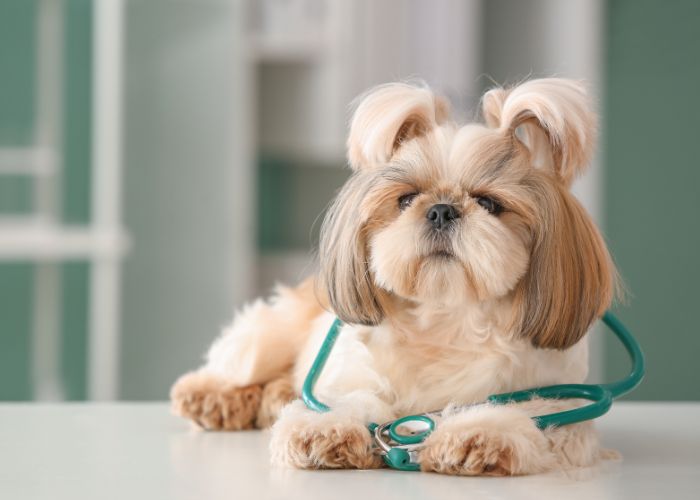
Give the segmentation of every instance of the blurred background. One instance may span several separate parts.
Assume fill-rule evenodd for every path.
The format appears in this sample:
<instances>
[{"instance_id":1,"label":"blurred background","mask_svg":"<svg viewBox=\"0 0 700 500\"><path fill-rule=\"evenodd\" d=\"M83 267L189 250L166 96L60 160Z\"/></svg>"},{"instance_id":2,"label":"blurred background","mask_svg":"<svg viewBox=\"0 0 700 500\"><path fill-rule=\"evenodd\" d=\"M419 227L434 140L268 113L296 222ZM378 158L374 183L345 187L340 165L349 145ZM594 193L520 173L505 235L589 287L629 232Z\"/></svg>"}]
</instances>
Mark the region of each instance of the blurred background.
<instances>
[{"instance_id":1,"label":"blurred background","mask_svg":"<svg viewBox=\"0 0 700 500\"><path fill-rule=\"evenodd\" d=\"M631 293L628 304L617 309L645 347L648 358L648 378L631 398L665 400L700 400L700 331L695 314L700 293L700 165L698 152L700 104L700 3L693 0L488 0L3 0L0 4L0 400L166 399L170 383L183 371L196 367L210 342L243 302L268 291L275 281L296 281L313 271L312 253L324 208L347 177L343 148L350 100L372 85L398 79L420 78L451 99L456 118L475 119L479 97L486 88L530 77L554 75L586 79L599 100L603 142L591 171L575 185L575 192L600 224ZM592 380L620 376L628 367L623 349L603 330L592 333Z\"/></svg>"}]
</instances>

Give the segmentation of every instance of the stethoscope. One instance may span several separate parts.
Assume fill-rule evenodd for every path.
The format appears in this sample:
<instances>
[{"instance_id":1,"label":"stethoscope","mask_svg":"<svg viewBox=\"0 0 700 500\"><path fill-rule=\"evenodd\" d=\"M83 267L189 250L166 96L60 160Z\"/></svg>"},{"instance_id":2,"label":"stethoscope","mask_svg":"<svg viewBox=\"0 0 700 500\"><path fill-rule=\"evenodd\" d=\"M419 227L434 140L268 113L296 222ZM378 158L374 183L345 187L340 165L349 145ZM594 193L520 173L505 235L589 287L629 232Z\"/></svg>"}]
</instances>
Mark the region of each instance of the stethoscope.
<instances>
[{"instance_id":1,"label":"stethoscope","mask_svg":"<svg viewBox=\"0 0 700 500\"><path fill-rule=\"evenodd\" d=\"M564 384L547 386L493 395L489 396L484 403L476 403L470 406L485 404L503 404L527 401L533 398L558 399L589 399L590 404L573 409L532 418L539 429L568 425L596 418L604 414L610 409L613 400L631 391L638 386L644 376L645 366L644 356L637 341L622 323L608 310L601 319L613 331L626 349L632 361L632 370L626 377L616 382L607 384ZM436 419L441 413L436 411L420 414L407 416L380 425L373 423L369 424L368 428L386 464L391 468L408 471L419 471L418 453L423 442L436 427ZM302 399L309 409L319 412L327 412L331 409L315 397L313 393L314 386L324 367L341 329L342 323L337 317L331 326L303 384Z\"/></svg>"}]
</instances>

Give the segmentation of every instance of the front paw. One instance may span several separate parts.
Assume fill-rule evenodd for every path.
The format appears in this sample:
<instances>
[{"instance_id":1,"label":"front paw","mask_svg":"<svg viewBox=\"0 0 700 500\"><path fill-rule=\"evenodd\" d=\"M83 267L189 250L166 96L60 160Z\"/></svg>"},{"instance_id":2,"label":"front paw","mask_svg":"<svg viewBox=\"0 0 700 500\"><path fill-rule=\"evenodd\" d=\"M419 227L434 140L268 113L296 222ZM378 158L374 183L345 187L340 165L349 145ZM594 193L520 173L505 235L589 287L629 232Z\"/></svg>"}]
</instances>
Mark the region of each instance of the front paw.
<instances>
[{"instance_id":1,"label":"front paw","mask_svg":"<svg viewBox=\"0 0 700 500\"><path fill-rule=\"evenodd\" d=\"M462 413L448 417L438 425L438 429L429 436L419 456L422 470L448 474L473 476L478 475L501 476L527 474L543 472L551 468L553 461L553 457L546 438L527 415L513 408L488 406L468 410Z\"/></svg>"},{"instance_id":2,"label":"front paw","mask_svg":"<svg viewBox=\"0 0 700 500\"><path fill-rule=\"evenodd\" d=\"M170 392L173 412L178 415L190 419L201 427L208 430L238 430L252 428L261 402L262 388L258 385L243 387L236 387L227 380L219 376L200 371L185 374L176 381Z\"/></svg>"},{"instance_id":3,"label":"front paw","mask_svg":"<svg viewBox=\"0 0 700 500\"><path fill-rule=\"evenodd\" d=\"M335 469L346 468L361 469L380 468L383 463L381 459L373 450L373 442L367 429L361 422L331 412L322 414L315 413L303 408L302 402L296 401L284 409L280 418L272 428L272 437L270 445L272 461L276 464L305 469Z\"/></svg>"}]
</instances>

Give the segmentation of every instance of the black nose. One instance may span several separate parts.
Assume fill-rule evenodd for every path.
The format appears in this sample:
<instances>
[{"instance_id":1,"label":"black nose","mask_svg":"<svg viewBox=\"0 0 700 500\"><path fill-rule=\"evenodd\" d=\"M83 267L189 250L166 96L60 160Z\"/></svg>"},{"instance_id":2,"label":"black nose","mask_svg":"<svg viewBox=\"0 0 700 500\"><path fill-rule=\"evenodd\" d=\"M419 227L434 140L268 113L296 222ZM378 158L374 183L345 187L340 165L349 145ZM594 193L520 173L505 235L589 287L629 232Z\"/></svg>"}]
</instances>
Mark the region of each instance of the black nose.
<instances>
[{"instance_id":1,"label":"black nose","mask_svg":"<svg viewBox=\"0 0 700 500\"><path fill-rule=\"evenodd\" d=\"M426 217L435 229L441 229L447 226L455 219L459 218L460 214L454 206L446 204L435 204L427 211Z\"/></svg>"}]
</instances>

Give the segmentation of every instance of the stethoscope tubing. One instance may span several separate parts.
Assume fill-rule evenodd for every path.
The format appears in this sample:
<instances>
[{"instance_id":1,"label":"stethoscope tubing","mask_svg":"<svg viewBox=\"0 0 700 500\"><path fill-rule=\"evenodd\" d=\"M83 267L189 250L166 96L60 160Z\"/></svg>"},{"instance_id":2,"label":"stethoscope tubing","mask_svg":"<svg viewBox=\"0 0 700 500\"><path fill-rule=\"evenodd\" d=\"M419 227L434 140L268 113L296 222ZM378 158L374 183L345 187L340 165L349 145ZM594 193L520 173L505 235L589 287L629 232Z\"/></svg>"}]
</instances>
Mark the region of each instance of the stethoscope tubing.
<instances>
[{"instance_id":1,"label":"stethoscope tubing","mask_svg":"<svg viewBox=\"0 0 700 500\"><path fill-rule=\"evenodd\" d=\"M560 384L498 394L489 396L485 402L493 404L507 404L528 401L534 398L553 399L584 399L592 403L569 410L533 417L533 421L540 429L563 426L594 419L603 415L611 408L613 400L630 392L641 383L645 372L645 358L638 342L620 320L607 310L602 317L602 321L609 327L624 346L632 362L632 369L627 376L616 382L605 384ZM407 416L380 426L374 423L369 424L369 429L379 444L387 462L392 467L404 470L419 470L418 465L410 461L408 448L413 448L421 443L434 428L435 423L429 414ZM302 399L308 408L317 412L328 412L331 408L317 399L313 392L316 383L338 338L343 323L337 317L332 324L307 375L302 388ZM428 425L427 430L416 435L401 435L397 429L402 423L419 421ZM384 439L385 434L396 444L392 446Z\"/></svg>"}]
</instances>

